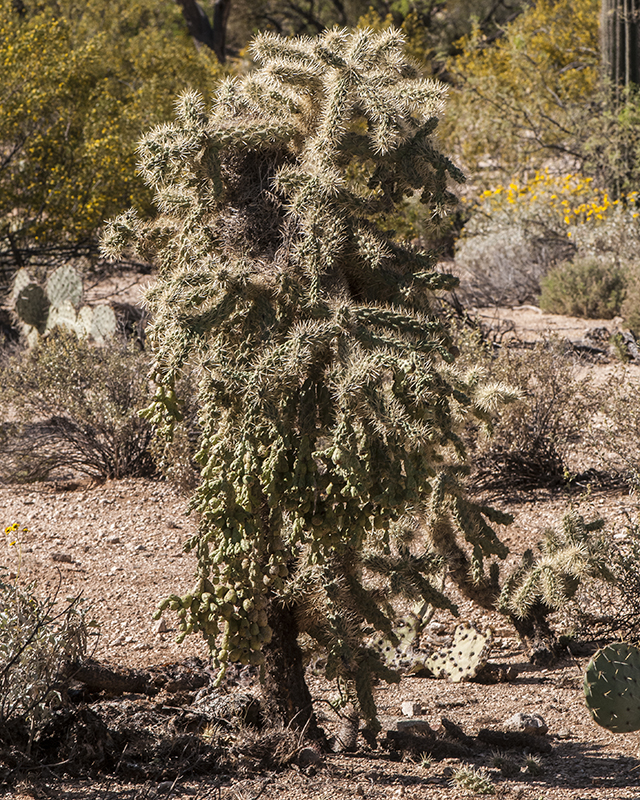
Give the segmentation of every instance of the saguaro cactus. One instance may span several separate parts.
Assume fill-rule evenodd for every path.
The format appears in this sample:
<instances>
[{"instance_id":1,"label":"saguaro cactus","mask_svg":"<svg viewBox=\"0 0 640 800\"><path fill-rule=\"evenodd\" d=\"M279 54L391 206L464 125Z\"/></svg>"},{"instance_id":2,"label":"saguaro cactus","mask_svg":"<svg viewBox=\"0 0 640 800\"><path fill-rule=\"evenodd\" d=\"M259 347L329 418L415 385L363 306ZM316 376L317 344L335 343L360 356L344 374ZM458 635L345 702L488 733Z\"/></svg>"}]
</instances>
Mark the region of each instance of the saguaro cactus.
<instances>
[{"instance_id":1,"label":"saguaro cactus","mask_svg":"<svg viewBox=\"0 0 640 800\"><path fill-rule=\"evenodd\" d=\"M604 74L616 90L633 84L640 85L640 0L602 0L601 13L601 48Z\"/></svg>"}]
</instances>

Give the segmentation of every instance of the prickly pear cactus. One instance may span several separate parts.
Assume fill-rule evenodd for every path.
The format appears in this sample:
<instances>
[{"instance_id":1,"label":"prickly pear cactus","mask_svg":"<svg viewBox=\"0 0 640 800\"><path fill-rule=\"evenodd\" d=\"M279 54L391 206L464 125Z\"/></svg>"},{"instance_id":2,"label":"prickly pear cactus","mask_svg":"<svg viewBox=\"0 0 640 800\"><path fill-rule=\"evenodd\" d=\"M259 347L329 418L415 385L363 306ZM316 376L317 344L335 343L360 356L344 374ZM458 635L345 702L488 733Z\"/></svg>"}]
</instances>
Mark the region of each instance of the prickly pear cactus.
<instances>
[{"instance_id":1,"label":"prickly pear cactus","mask_svg":"<svg viewBox=\"0 0 640 800\"><path fill-rule=\"evenodd\" d=\"M622 642L609 645L599 650L588 665L584 680L584 688L586 703L595 722L613 732L622 733L640 730L640 649L630 644Z\"/></svg>"},{"instance_id":2,"label":"prickly pear cactus","mask_svg":"<svg viewBox=\"0 0 640 800\"><path fill-rule=\"evenodd\" d=\"M114 310L109 305L100 305L93 309L91 324L88 333L97 341L101 341L116 334L117 322Z\"/></svg>"},{"instance_id":3,"label":"prickly pear cactus","mask_svg":"<svg viewBox=\"0 0 640 800\"><path fill-rule=\"evenodd\" d=\"M371 642L371 646L377 651L383 661L390 668L405 671L413 667L416 657L416 651L421 631L421 620L415 616L410 616L400 620L394 628L395 642L386 636L378 636Z\"/></svg>"},{"instance_id":4,"label":"prickly pear cactus","mask_svg":"<svg viewBox=\"0 0 640 800\"><path fill-rule=\"evenodd\" d=\"M45 331L50 313L50 304L44 291L37 283L30 282L23 286L16 296L14 302L14 309L16 314L24 325L35 329L42 334Z\"/></svg>"},{"instance_id":5,"label":"prickly pear cactus","mask_svg":"<svg viewBox=\"0 0 640 800\"><path fill-rule=\"evenodd\" d=\"M450 647L428 656L423 665L437 677L444 677L453 682L460 682L472 680L486 663L490 651L493 638L493 632L489 627L483 634L470 623L462 623L456 627L452 643Z\"/></svg>"},{"instance_id":6,"label":"prickly pear cactus","mask_svg":"<svg viewBox=\"0 0 640 800\"><path fill-rule=\"evenodd\" d=\"M82 279L72 265L65 265L54 271L49 278L44 289L33 281L26 270L22 269L16 273L11 294L13 309L23 327L27 343L31 346L37 343L38 335L46 334L56 327L63 327L75 332L80 337L91 336L96 342L101 343L115 334L117 326L116 315L110 306L103 305L92 308L85 306L76 311L83 293Z\"/></svg>"},{"instance_id":7,"label":"prickly pear cactus","mask_svg":"<svg viewBox=\"0 0 640 800\"><path fill-rule=\"evenodd\" d=\"M46 286L46 293L51 305L55 308L60 308L64 305L69 303L74 309L79 305L82 295L83 289L82 280L80 276L73 266L69 265L64 265L53 272L47 281Z\"/></svg>"}]
</instances>

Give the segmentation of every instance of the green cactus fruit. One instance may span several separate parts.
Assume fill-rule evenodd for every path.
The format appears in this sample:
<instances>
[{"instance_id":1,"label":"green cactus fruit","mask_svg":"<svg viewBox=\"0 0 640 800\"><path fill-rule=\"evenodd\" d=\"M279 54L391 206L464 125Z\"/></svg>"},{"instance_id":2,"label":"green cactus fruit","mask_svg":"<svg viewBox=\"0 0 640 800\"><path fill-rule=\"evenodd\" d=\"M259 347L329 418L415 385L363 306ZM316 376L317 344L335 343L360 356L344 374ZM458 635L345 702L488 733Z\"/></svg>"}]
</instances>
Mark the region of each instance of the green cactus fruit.
<instances>
[{"instance_id":1,"label":"green cactus fruit","mask_svg":"<svg viewBox=\"0 0 640 800\"><path fill-rule=\"evenodd\" d=\"M427 657L423 665L437 677L445 677L451 682L460 682L472 680L486 663L492 644L493 634L490 628L482 633L470 623L462 623L455 628L452 646Z\"/></svg>"},{"instance_id":2,"label":"green cactus fruit","mask_svg":"<svg viewBox=\"0 0 640 800\"><path fill-rule=\"evenodd\" d=\"M81 278L73 266L69 265L65 265L53 271L46 284L46 294L52 306L57 308L62 307L63 304L68 303L75 309L79 304L82 296L83 287Z\"/></svg>"},{"instance_id":3,"label":"green cactus fruit","mask_svg":"<svg viewBox=\"0 0 640 800\"><path fill-rule=\"evenodd\" d=\"M114 311L109 305L100 305L93 308L92 322L89 333L96 341L102 341L115 335L117 327L117 319Z\"/></svg>"},{"instance_id":4,"label":"green cactus fruit","mask_svg":"<svg viewBox=\"0 0 640 800\"><path fill-rule=\"evenodd\" d=\"M77 318L75 310L73 306L70 302L66 301L59 306L51 306L46 324L45 333L47 333L56 327L63 327L76 332L77 322Z\"/></svg>"},{"instance_id":5,"label":"green cactus fruit","mask_svg":"<svg viewBox=\"0 0 640 800\"><path fill-rule=\"evenodd\" d=\"M42 288L37 283L29 282L17 294L14 304L14 309L21 322L36 329L38 332L43 333L47 327L50 305L48 298Z\"/></svg>"},{"instance_id":6,"label":"green cactus fruit","mask_svg":"<svg viewBox=\"0 0 640 800\"><path fill-rule=\"evenodd\" d=\"M640 730L640 649L633 645L622 642L609 645L599 650L588 664L584 680L584 688L586 704L595 722L613 732L618 733L630 732Z\"/></svg>"}]
</instances>

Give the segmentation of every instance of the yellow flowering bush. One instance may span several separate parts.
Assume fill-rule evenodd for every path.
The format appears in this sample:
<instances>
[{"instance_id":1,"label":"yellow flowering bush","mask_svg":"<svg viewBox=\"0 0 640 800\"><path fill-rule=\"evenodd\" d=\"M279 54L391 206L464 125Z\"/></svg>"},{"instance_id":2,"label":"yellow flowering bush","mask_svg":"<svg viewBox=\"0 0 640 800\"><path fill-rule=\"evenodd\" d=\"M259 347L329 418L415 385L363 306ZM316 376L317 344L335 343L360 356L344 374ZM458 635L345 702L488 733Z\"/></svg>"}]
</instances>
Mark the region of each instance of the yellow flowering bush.
<instances>
[{"instance_id":1,"label":"yellow flowering bush","mask_svg":"<svg viewBox=\"0 0 640 800\"><path fill-rule=\"evenodd\" d=\"M219 72L216 60L204 50L197 52L183 27L179 8L169 0L116 0L107 4L104 0L25 3L25 13L19 13L11 0L0 0L0 249L0 284L6 285L12 269L36 255L50 252L52 247L90 245L103 219L133 205L142 210L150 208L150 195L135 171L135 146L143 129L172 117L174 95L188 84L205 91L211 77Z\"/></svg>"},{"instance_id":2,"label":"yellow flowering bush","mask_svg":"<svg viewBox=\"0 0 640 800\"><path fill-rule=\"evenodd\" d=\"M454 82L442 131L449 148L453 147L457 161L471 175L485 173L493 180L523 174L538 167L547 159L565 158L568 163L582 162L584 143L593 132L597 117L592 108L599 81L599 46L598 41L600 0L538 0L504 28L504 35L490 40L477 29L460 41L460 53L448 61L447 68Z\"/></svg>"},{"instance_id":3,"label":"yellow flowering bush","mask_svg":"<svg viewBox=\"0 0 640 800\"><path fill-rule=\"evenodd\" d=\"M638 192L631 192L614 199L590 178L574 173L554 176L547 170L540 170L528 181L513 181L507 185L498 185L482 193L470 210L472 214L457 245L456 262L464 277L463 289L475 302L486 303L532 302L540 291L540 280L553 268L576 257L594 259L620 266L640 258L640 211L638 207Z\"/></svg>"}]
</instances>

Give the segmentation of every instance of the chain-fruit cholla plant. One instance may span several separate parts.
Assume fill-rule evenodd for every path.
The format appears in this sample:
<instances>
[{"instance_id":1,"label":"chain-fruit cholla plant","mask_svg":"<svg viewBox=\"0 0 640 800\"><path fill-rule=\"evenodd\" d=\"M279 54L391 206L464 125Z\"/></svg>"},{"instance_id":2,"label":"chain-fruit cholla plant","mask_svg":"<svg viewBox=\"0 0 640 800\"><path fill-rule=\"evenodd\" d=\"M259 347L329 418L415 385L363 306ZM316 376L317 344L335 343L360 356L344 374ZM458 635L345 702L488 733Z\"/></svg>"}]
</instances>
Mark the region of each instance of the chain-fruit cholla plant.
<instances>
[{"instance_id":1,"label":"chain-fruit cholla plant","mask_svg":"<svg viewBox=\"0 0 640 800\"><path fill-rule=\"evenodd\" d=\"M157 218L145 223L132 211L109 224L103 248L112 258L129 246L159 267L158 281L147 297L155 319L150 331L158 393L146 415L169 434L181 411L174 387L186 368L199 376L202 481L192 503L202 521L186 548L197 552L200 578L191 593L162 602L179 613L184 634L202 630L218 662L262 664L263 687L287 718L303 726L311 711L296 635L304 631L328 651L326 673L372 722L376 716L370 687L373 673L390 680L395 677L365 641L375 630L392 635L394 594L456 609L429 581L445 560L412 544L419 522L427 517L433 484L440 471L450 476L432 500L440 507L456 489L464 451L455 429L470 411L484 420L506 388L481 386L477 374L461 375L453 365L456 352L445 325L434 313L434 292L454 286L454 278L434 272L435 258L394 240L380 225L406 196L416 195L435 218L453 203L446 181L463 177L430 141L445 97L442 86L422 78L403 54L403 38L396 30L331 30L314 39L258 35L250 50L259 68L246 77L224 80L209 111L197 94L187 93L178 101L176 122L152 130L139 147L141 173L156 190ZM478 507L466 503L463 530L474 546L474 565L480 570L484 554L507 554Z\"/></svg>"}]
</instances>

